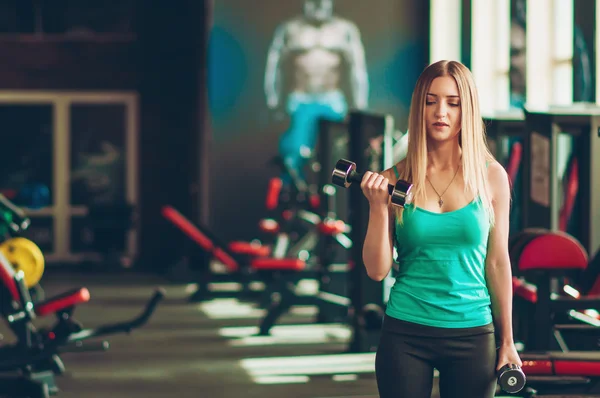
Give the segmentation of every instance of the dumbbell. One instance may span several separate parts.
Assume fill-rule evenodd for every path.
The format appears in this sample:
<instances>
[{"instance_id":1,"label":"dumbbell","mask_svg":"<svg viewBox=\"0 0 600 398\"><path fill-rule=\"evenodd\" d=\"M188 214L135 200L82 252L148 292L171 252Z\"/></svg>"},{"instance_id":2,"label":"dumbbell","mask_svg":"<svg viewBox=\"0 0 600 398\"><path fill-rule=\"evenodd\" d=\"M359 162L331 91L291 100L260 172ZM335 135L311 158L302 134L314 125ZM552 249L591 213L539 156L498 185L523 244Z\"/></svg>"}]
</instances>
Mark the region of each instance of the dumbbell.
<instances>
[{"instance_id":1,"label":"dumbbell","mask_svg":"<svg viewBox=\"0 0 600 398\"><path fill-rule=\"evenodd\" d=\"M498 372L498 376L497 380L500 387L503 391L511 394L516 393L522 390L526 383L526 376L518 365L512 364L507 364L502 367Z\"/></svg>"},{"instance_id":2,"label":"dumbbell","mask_svg":"<svg viewBox=\"0 0 600 398\"><path fill-rule=\"evenodd\" d=\"M332 183L341 187L348 188L353 183L361 183L364 174L356 172L356 164L348 160L339 159L332 173ZM388 192L391 196L391 202L395 205L403 207L404 206L412 201L412 184L402 180L398 180L395 185L388 184Z\"/></svg>"}]
</instances>

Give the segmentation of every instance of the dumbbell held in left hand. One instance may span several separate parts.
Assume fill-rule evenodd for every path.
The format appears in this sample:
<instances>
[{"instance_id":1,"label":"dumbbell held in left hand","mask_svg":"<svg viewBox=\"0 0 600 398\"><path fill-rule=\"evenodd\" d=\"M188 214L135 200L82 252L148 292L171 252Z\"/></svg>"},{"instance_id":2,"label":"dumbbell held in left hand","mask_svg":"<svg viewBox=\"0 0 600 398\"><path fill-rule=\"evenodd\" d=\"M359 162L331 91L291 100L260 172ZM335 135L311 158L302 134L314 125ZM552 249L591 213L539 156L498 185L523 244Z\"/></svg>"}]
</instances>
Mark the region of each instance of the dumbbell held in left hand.
<instances>
[{"instance_id":1,"label":"dumbbell held in left hand","mask_svg":"<svg viewBox=\"0 0 600 398\"><path fill-rule=\"evenodd\" d=\"M498 383L503 391L507 392L512 394L521 391L524 387L526 383L526 377L524 373L518 365L512 364L507 364L502 367L498 372Z\"/></svg>"},{"instance_id":2,"label":"dumbbell held in left hand","mask_svg":"<svg viewBox=\"0 0 600 398\"><path fill-rule=\"evenodd\" d=\"M332 173L332 183L341 187L348 188L351 184L355 182L360 184L365 174L356 172L356 164L346 159L339 159ZM391 196L391 202L395 205L403 207L404 206L412 201L412 184L402 180L398 180L395 185L388 184L388 192Z\"/></svg>"}]
</instances>

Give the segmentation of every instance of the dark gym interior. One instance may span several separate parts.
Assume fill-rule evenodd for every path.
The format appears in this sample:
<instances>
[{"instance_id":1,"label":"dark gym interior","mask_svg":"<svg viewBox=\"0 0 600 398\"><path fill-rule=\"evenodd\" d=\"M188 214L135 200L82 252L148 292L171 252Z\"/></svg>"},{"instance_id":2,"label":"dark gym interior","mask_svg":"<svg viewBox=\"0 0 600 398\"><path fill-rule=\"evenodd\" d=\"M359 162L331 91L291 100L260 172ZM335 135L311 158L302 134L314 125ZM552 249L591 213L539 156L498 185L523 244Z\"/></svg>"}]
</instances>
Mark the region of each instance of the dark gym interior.
<instances>
[{"instance_id":1,"label":"dark gym interior","mask_svg":"<svg viewBox=\"0 0 600 398\"><path fill-rule=\"evenodd\" d=\"M358 186L364 171L383 172L407 157L408 117L415 83L426 66L444 58L459 61L472 71L479 93L487 147L506 171L511 191L509 251L512 276L513 334L527 382L512 394L499 374L496 397L600 397L600 156L600 100L596 82L600 1L466 0L212 0L144 1L0 0L0 134L4 143L0 179L0 397L127 398L145 397L378 398L375 358L389 295L399 273L395 267L381 282L367 276L362 250L369 219L369 205ZM404 206L408 189L399 182L389 190L393 204ZM431 397L440 397L437 369Z\"/></svg>"}]
</instances>

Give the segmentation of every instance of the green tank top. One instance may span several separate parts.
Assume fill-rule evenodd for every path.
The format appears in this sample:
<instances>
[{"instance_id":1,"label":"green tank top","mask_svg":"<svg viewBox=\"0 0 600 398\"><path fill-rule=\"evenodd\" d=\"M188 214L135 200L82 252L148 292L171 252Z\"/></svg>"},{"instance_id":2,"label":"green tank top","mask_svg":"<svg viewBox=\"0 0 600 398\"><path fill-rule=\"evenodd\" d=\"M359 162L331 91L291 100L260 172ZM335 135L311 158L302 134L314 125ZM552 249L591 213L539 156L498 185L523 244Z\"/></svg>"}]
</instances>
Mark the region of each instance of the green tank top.
<instances>
[{"instance_id":1,"label":"green tank top","mask_svg":"<svg viewBox=\"0 0 600 398\"><path fill-rule=\"evenodd\" d=\"M411 205L406 206L403 213L403 225L396 221L395 230L395 243L399 268L394 285L391 290L386 310L388 316L406 321L429 326L449 328L466 328L486 325L492 323L491 302L486 283L485 269L488 235L490 228L489 220L480 200L476 199L461 209L443 214L434 213ZM399 172L394 165L394 170L399 178Z\"/></svg>"}]
</instances>

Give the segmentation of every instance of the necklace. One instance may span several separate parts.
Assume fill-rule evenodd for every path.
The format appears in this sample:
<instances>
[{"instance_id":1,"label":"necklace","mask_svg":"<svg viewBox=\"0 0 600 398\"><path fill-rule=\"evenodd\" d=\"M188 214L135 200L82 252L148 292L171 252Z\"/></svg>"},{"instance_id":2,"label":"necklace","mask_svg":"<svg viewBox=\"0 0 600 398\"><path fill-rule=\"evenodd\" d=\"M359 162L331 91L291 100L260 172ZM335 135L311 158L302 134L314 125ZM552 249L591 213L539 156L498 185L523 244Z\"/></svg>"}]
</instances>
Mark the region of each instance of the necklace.
<instances>
[{"instance_id":1,"label":"necklace","mask_svg":"<svg viewBox=\"0 0 600 398\"><path fill-rule=\"evenodd\" d=\"M456 170L454 175L452 179L444 191L440 195L433 185L427 176L426 175L427 180L430 184L433 189L438 196L439 197L438 204L441 209L444 203L442 197L450 186L456 177L459 169L460 169L460 165Z\"/></svg>"}]
</instances>

